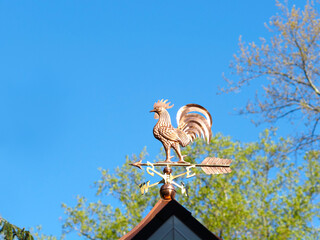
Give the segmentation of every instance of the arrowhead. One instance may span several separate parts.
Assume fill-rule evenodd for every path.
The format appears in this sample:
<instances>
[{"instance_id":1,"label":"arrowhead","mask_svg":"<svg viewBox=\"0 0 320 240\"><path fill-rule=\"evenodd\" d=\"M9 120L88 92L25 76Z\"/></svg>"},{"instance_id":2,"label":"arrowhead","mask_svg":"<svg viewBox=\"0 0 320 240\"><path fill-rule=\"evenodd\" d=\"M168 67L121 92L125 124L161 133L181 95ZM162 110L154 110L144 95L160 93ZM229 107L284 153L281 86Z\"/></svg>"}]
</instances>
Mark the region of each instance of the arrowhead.
<instances>
[{"instance_id":1,"label":"arrowhead","mask_svg":"<svg viewBox=\"0 0 320 240\"><path fill-rule=\"evenodd\" d=\"M142 160L132 163L129 164L129 165L142 169L141 164Z\"/></svg>"}]
</instances>

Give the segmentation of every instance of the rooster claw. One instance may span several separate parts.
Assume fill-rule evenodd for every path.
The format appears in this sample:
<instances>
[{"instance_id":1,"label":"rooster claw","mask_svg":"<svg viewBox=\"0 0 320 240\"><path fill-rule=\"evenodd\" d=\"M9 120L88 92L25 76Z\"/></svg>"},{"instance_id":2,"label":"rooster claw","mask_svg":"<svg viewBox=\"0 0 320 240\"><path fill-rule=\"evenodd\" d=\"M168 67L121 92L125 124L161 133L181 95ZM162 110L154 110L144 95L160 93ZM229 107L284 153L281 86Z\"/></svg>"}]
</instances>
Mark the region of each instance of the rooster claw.
<instances>
[{"instance_id":1,"label":"rooster claw","mask_svg":"<svg viewBox=\"0 0 320 240\"><path fill-rule=\"evenodd\" d=\"M156 163L167 163L168 164L173 162L169 160L164 160L166 161L159 161Z\"/></svg>"},{"instance_id":2,"label":"rooster claw","mask_svg":"<svg viewBox=\"0 0 320 240\"><path fill-rule=\"evenodd\" d=\"M181 164L187 163L189 163L183 160L185 156L186 157L188 155L182 155L181 158L177 163L183 163Z\"/></svg>"},{"instance_id":3,"label":"rooster claw","mask_svg":"<svg viewBox=\"0 0 320 240\"><path fill-rule=\"evenodd\" d=\"M183 160L180 160L176 163L184 164L188 164L189 163Z\"/></svg>"},{"instance_id":4,"label":"rooster claw","mask_svg":"<svg viewBox=\"0 0 320 240\"><path fill-rule=\"evenodd\" d=\"M168 158L164 161L159 161L156 163L172 163L172 161L170 159L174 157L172 156Z\"/></svg>"}]
</instances>

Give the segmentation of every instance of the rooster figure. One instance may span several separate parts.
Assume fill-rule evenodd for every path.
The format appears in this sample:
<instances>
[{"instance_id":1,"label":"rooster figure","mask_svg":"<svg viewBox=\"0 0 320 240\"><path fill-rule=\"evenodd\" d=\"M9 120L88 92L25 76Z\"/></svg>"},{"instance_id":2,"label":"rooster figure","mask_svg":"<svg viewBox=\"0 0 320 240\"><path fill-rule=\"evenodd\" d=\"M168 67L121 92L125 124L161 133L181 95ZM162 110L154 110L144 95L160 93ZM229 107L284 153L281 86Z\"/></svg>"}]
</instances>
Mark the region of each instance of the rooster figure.
<instances>
[{"instance_id":1,"label":"rooster figure","mask_svg":"<svg viewBox=\"0 0 320 240\"><path fill-rule=\"evenodd\" d=\"M212 122L212 118L209 112L203 107L199 105L195 104L189 104L184 106L180 108L177 114L177 121L178 127L174 128L171 123L170 115L166 109L172 108L174 106L169 104L171 102L167 103L168 100L163 101L163 99L154 104L154 109L150 111L155 113L154 119L159 119L157 123L154 127L153 132L155 138L162 142L163 145L166 152L166 160L163 162L171 162L170 149L173 148L177 154L179 158L178 163L185 163L181 154L180 145L183 147L187 146L190 143L197 137L203 137L209 144L212 134L211 130Z\"/></svg>"}]
</instances>

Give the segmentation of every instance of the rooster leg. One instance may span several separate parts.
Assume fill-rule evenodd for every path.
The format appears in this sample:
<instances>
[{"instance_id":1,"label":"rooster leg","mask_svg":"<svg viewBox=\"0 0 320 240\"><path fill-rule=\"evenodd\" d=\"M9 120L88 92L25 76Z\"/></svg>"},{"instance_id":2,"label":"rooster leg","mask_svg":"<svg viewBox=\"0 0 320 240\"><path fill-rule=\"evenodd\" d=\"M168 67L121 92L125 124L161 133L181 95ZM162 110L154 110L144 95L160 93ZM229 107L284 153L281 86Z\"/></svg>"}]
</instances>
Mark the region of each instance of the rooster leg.
<instances>
[{"instance_id":1,"label":"rooster leg","mask_svg":"<svg viewBox=\"0 0 320 240\"><path fill-rule=\"evenodd\" d=\"M171 158L174 156L170 156L170 147L169 145L166 149L165 147L166 151L166 160L163 162L171 162Z\"/></svg>"},{"instance_id":2,"label":"rooster leg","mask_svg":"<svg viewBox=\"0 0 320 240\"><path fill-rule=\"evenodd\" d=\"M163 145L166 152L166 160L164 161L160 161L157 163L171 163L171 158L174 156L170 156L170 149L171 147L169 143L167 145L166 142L163 142Z\"/></svg>"},{"instance_id":3,"label":"rooster leg","mask_svg":"<svg viewBox=\"0 0 320 240\"><path fill-rule=\"evenodd\" d=\"M183 160L183 156L181 154L180 147L179 143L176 142L176 143L172 145L172 146L177 154L179 158L178 164L179 163L187 163Z\"/></svg>"}]
</instances>

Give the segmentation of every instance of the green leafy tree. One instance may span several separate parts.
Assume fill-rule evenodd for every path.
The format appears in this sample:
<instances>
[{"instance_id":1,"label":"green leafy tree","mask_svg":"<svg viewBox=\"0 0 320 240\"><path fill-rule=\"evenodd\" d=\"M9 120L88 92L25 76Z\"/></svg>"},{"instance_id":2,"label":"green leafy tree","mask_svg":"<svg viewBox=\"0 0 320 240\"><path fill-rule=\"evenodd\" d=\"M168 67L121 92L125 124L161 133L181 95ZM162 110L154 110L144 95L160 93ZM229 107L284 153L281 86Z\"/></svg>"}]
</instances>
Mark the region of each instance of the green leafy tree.
<instances>
[{"instance_id":1,"label":"green leafy tree","mask_svg":"<svg viewBox=\"0 0 320 240\"><path fill-rule=\"evenodd\" d=\"M295 141L295 149L320 149L320 133L319 129L320 113L320 19L316 4L308 1L303 10L296 7L289 8L287 3L283 3L277 2L280 13L272 17L266 26L271 33L272 37L268 40L262 37L259 43L252 42L248 44L243 41L241 37L239 43L239 51L235 56L230 66L235 77L225 77L229 84L227 88L222 90L226 92L233 92L238 91L247 86L253 81L260 81L262 88L258 90L253 101L249 101L246 107L239 111L243 114L258 114L261 118L256 123L258 124L266 122L273 123L281 119L285 119L298 126L292 135Z\"/></svg>"},{"instance_id":2,"label":"green leafy tree","mask_svg":"<svg viewBox=\"0 0 320 240\"><path fill-rule=\"evenodd\" d=\"M76 230L81 235L88 239L116 239L123 235L141 221L144 215L157 201L157 192L151 192L143 198L137 185L145 181L143 172L131 167L128 163L145 157L146 152L144 150L139 156L133 155L130 160L127 156L126 163L120 168L118 167L113 174L110 174L108 170L101 169L102 178L95 183L97 190L96 196L109 198L112 197L119 200L121 207L114 208L110 204L106 204L102 201L88 203L85 197L78 197L78 204L74 207L69 207L64 204L65 212L68 216L63 227L66 233Z\"/></svg>"},{"instance_id":3,"label":"green leafy tree","mask_svg":"<svg viewBox=\"0 0 320 240\"><path fill-rule=\"evenodd\" d=\"M238 91L251 81L264 80L263 95L258 91L255 101L248 104L241 112L260 114L262 121L273 122L286 117L293 122L302 121L306 128L294 137L294 148L306 150L303 154L297 155L298 160L289 158L293 144L287 139L281 138L277 139L274 131L266 130L256 142L242 143L218 134L214 136L209 145L197 140L193 146L188 146L183 152L187 161L199 162L208 156L233 159L231 174L207 176L199 170L197 177L189 181L189 199L177 193L177 200L192 212L194 216L210 230L224 239L319 239L320 203L319 199L320 185L320 151L318 151L320 136L318 124L320 118L319 67L319 51L320 23L319 16L313 3L308 1L303 11L295 7L289 8L286 4L277 3L281 13L271 18L268 27L273 34L269 41L263 39L260 45L253 43L247 44L240 40L240 49L231 66L239 77L238 81L229 81L228 91ZM143 171L130 167L129 163L145 157L144 150L141 155L127 158L123 166L119 167L112 173L101 168L101 179L95 183L98 201L89 203L85 197L79 196L76 206L63 205L66 215L63 227L64 233L76 232L85 239L117 239L138 224L159 198L158 191L154 188L142 197L137 185L147 180ZM118 207L112 206L107 202L111 199L118 199ZM57 238L40 235L41 239L55 240Z\"/></svg>"},{"instance_id":4,"label":"green leafy tree","mask_svg":"<svg viewBox=\"0 0 320 240\"><path fill-rule=\"evenodd\" d=\"M177 193L177 200L193 213L208 229L224 239L316 239L320 230L319 225L315 226L314 223L318 221L320 216L319 192L320 174L320 151L310 151L304 156L303 165L297 168L293 161L289 159L288 154L290 143L285 139L273 140L274 131L264 131L257 142L247 143L241 143L219 134L213 137L209 146L200 140L185 149L183 154L188 155L187 160L200 162L205 156L214 156L233 159L232 168L232 173L225 175L206 175L199 170L197 177L190 181L189 199ZM129 166L130 162L137 161L139 157L133 155L133 159L128 158L123 166L118 168L112 174L105 170L101 170L101 179L95 183L97 194L101 199L95 202L89 202L83 197L78 197L78 203L73 207L63 205L67 217L63 226L65 234L74 230L85 239L118 239L140 222L144 216L159 199L158 190L153 188L145 195L141 195L138 185L146 180L143 171ZM121 207L113 207L107 203L111 196L119 201ZM144 156L145 152L140 155L140 159Z\"/></svg>"},{"instance_id":5,"label":"green leafy tree","mask_svg":"<svg viewBox=\"0 0 320 240\"><path fill-rule=\"evenodd\" d=\"M0 239L9 240L32 240L34 239L30 232L25 230L24 228L22 229L10 223L4 219L0 217Z\"/></svg>"},{"instance_id":6,"label":"green leafy tree","mask_svg":"<svg viewBox=\"0 0 320 240\"><path fill-rule=\"evenodd\" d=\"M41 226L37 226L36 229L32 229L29 231L33 232L33 237L34 235L35 239L40 240L59 240L57 239L61 240L65 239L65 234L62 234L59 238L55 236L49 235L49 236L42 233L42 228Z\"/></svg>"}]
</instances>

